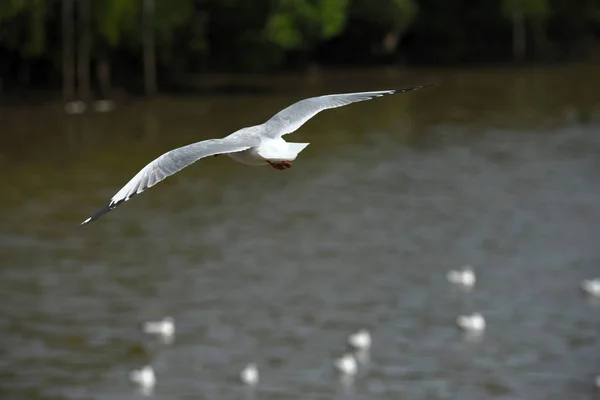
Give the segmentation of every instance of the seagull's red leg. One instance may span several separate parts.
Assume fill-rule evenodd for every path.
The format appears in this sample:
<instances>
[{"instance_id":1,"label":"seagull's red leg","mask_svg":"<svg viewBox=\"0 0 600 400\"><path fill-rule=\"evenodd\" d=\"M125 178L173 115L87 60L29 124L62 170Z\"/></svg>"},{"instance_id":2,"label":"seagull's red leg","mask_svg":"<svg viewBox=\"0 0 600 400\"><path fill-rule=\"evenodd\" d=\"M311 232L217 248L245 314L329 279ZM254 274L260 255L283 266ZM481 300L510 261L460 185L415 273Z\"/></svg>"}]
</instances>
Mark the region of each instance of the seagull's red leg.
<instances>
[{"instance_id":1,"label":"seagull's red leg","mask_svg":"<svg viewBox=\"0 0 600 400\"><path fill-rule=\"evenodd\" d=\"M291 168L294 165L291 162L287 161L282 161L281 163L284 168L287 169Z\"/></svg>"},{"instance_id":2,"label":"seagull's red leg","mask_svg":"<svg viewBox=\"0 0 600 400\"><path fill-rule=\"evenodd\" d=\"M270 166L281 171L288 168L285 163L292 164L285 161L279 162L275 162L267 160Z\"/></svg>"},{"instance_id":3,"label":"seagull's red leg","mask_svg":"<svg viewBox=\"0 0 600 400\"><path fill-rule=\"evenodd\" d=\"M272 167L276 169L281 170L285 169L285 168L282 163L270 162L272 161L266 160L268 164L272 166Z\"/></svg>"}]
</instances>

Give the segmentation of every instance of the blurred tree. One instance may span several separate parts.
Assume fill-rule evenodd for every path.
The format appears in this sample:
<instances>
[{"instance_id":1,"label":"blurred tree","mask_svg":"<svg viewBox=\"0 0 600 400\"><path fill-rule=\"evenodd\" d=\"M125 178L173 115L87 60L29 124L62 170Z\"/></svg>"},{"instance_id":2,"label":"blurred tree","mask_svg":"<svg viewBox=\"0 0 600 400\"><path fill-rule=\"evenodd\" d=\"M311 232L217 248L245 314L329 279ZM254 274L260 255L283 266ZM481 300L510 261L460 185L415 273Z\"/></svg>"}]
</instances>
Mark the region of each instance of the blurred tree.
<instances>
[{"instance_id":1,"label":"blurred tree","mask_svg":"<svg viewBox=\"0 0 600 400\"><path fill-rule=\"evenodd\" d=\"M244 0L224 0L220 1L208 1L203 5L203 9L208 15L206 31L206 37L210 44L212 68L235 70L264 70L281 63L284 55L283 49L276 44L269 41L264 31L272 9L272 0L255 0L251 2Z\"/></svg>"},{"instance_id":2,"label":"blurred tree","mask_svg":"<svg viewBox=\"0 0 600 400\"><path fill-rule=\"evenodd\" d=\"M192 53L203 50L203 26L195 24L202 24L203 17L197 18L196 0L153 0L155 3L155 10L153 18L155 37L155 45L158 52L158 59L161 64L171 71L179 69L184 62Z\"/></svg>"},{"instance_id":3,"label":"blurred tree","mask_svg":"<svg viewBox=\"0 0 600 400\"><path fill-rule=\"evenodd\" d=\"M524 16L523 3L524 0L503 0L502 6L504 15L512 21L512 43L513 61L520 62L524 60L527 51L526 40L525 20Z\"/></svg>"},{"instance_id":4,"label":"blurred tree","mask_svg":"<svg viewBox=\"0 0 600 400\"><path fill-rule=\"evenodd\" d=\"M125 34L130 33L134 31L139 13L140 6L139 2L128 0L103 0L102 2L93 2L94 30L94 43L93 50L96 60L96 71L100 92L102 97L106 98L110 97L111 80L110 75L111 68L110 55L121 43Z\"/></svg>"},{"instance_id":5,"label":"blurred tree","mask_svg":"<svg viewBox=\"0 0 600 400\"><path fill-rule=\"evenodd\" d=\"M328 39L336 35L342 31L346 20L346 10L349 0L277 0L269 17L265 29L265 34L268 39L287 50L302 48L307 48L319 40Z\"/></svg>"},{"instance_id":6,"label":"blurred tree","mask_svg":"<svg viewBox=\"0 0 600 400\"><path fill-rule=\"evenodd\" d=\"M309 53L317 43L331 38L342 32L346 21L347 14L348 0L276 0L266 22L264 33L266 39L286 51L299 51L303 53Z\"/></svg>"},{"instance_id":7,"label":"blurred tree","mask_svg":"<svg viewBox=\"0 0 600 400\"><path fill-rule=\"evenodd\" d=\"M154 0L143 0L143 37L144 59L144 84L147 97L156 94L157 89L156 76L156 58L154 36Z\"/></svg>"},{"instance_id":8,"label":"blurred tree","mask_svg":"<svg viewBox=\"0 0 600 400\"><path fill-rule=\"evenodd\" d=\"M74 36L74 7L73 0L62 0L62 22L61 26L62 40L62 69L63 91L63 99L66 101L72 101L75 95L74 54L73 42Z\"/></svg>"},{"instance_id":9,"label":"blurred tree","mask_svg":"<svg viewBox=\"0 0 600 400\"><path fill-rule=\"evenodd\" d=\"M44 26L45 20L45 4L43 0L2 0L0 3L0 43L6 45L15 50L19 50L22 55L27 56L39 56L44 52L46 38Z\"/></svg>"},{"instance_id":10,"label":"blurred tree","mask_svg":"<svg viewBox=\"0 0 600 400\"><path fill-rule=\"evenodd\" d=\"M46 6L44 0L31 0L27 2L29 8L28 29L29 35L29 40L26 41L24 49L25 54L29 56L39 56L43 54L46 49L45 46L46 42L45 25L45 16Z\"/></svg>"},{"instance_id":11,"label":"blurred tree","mask_svg":"<svg viewBox=\"0 0 600 400\"><path fill-rule=\"evenodd\" d=\"M140 75L137 70L144 68L143 85L150 96L157 91L157 76L172 77L201 65L217 70L238 71L263 71L314 62L365 64L387 62L401 54L412 62L449 63L477 61L503 62L507 59L528 60L535 56L552 56L553 60L587 58L591 50L600 51L600 0L464 0L262 0L0 0L0 76L5 87L53 82L60 76L61 56L64 98L72 98L76 90L83 99L91 95L90 63L94 62L101 94L106 97L110 89L112 68L125 72L114 76ZM60 28L62 36L54 34Z\"/></svg>"},{"instance_id":12,"label":"blurred tree","mask_svg":"<svg viewBox=\"0 0 600 400\"><path fill-rule=\"evenodd\" d=\"M563 58L581 57L585 57L590 49L597 49L600 36L600 2L597 0L583 0L575 4L569 0L550 0L552 13L550 23L549 21L551 35L553 42L553 47Z\"/></svg>"},{"instance_id":13,"label":"blurred tree","mask_svg":"<svg viewBox=\"0 0 600 400\"><path fill-rule=\"evenodd\" d=\"M547 28L546 24L551 12L549 2L549 0L526 0L526 15L531 19L533 40L539 53L545 58L548 54L549 50L549 45L547 33Z\"/></svg>"},{"instance_id":14,"label":"blurred tree","mask_svg":"<svg viewBox=\"0 0 600 400\"><path fill-rule=\"evenodd\" d=\"M91 94L90 69L91 44L90 40L91 22L91 13L90 0L79 0L77 5L78 25L77 33L78 39L77 64L78 88L78 96L81 101L89 100Z\"/></svg>"},{"instance_id":15,"label":"blurred tree","mask_svg":"<svg viewBox=\"0 0 600 400\"><path fill-rule=\"evenodd\" d=\"M108 92L110 85L110 72L111 64L109 60L110 54L119 49L124 50L128 53L141 54L142 60L144 89L147 95L152 96L157 92L157 64L161 63L170 69L180 60L190 56L190 52L204 50L203 31L200 27L190 27L196 14L194 0L105 0L95 3L96 7L94 13L97 36L94 49L97 60L97 72L100 89L104 93ZM190 28L189 43L177 43L179 28Z\"/></svg>"},{"instance_id":16,"label":"blurred tree","mask_svg":"<svg viewBox=\"0 0 600 400\"><path fill-rule=\"evenodd\" d=\"M44 55L46 50L46 39L45 28L46 6L44 0L0 0L0 45L3 45L12 50L16 51L23 59L19 67L19 80L26 85L30 83L30 65L29 60Z\"/></svg>"},{"instance_id":17,"label":"blurred tree","mask_svg":"<svg viewBox=\"0 0 600 400\"><path fill-rule=\"evenodd\" d=\"M370 3L363 0L353 0L351 4L351 14L354 20L362 20L368 24L376 26L376 30L379 31L381 36L379 48L383 53L390 54L395 52L398 43L415 18L418 12L418 5L412 0L372 0Z\"/></svg>"},{"instance_id":18,"label":"blurred tree","mask_svg":"<svg viewBox=\"0 0 600 400\"><path fill-rule=\"evenodd\" d=\"M527 54L526 20L530 21L532 28L533 38L537 48L542 54L546 54L548 49L548 41L546 31L546 22L550 12L548 0L503 0L502 5L502 11L504 16L512 21L513 49L513 60L519 62L524 60Z\"/></svg>"}]
</instances>

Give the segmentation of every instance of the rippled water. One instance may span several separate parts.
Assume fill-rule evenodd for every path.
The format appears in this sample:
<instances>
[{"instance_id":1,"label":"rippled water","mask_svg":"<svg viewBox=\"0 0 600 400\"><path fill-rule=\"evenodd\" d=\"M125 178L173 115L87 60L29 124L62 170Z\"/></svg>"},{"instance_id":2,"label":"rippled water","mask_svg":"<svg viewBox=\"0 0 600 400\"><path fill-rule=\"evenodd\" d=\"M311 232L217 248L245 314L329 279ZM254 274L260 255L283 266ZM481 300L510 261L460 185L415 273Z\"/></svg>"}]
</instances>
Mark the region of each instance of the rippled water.
<instances>
[{"instance_id":1,"label":"rippled water","mask_svg":"<svg viewBox=\"0 0 600 400\"><path fill-rule=\"evenodd\" d=\"M599 304L583 297L577 288L581 279L600 276L600 106L598 81L576 69L524 71L433 71L404 76L340 74L300 89L282 89L271 94L172 98L122 104L113 113L66 117L57 105L2 109L0 228L0 325L4 333L0 351L0 392L3 398L54 399L129 399L143 396L126 380L129 370L151 362L158 373L154 398L175 399L301 398L422 399L587 399L594 395L593 378L600 373ZM259 123L284 106L306 95L401 86L431 81L438 83L436 88L355 105L321 114L288 140L312 142L289 171L246 167L225 158L203 160L84 228L77 225L116 192L143 165L166 150L198 139L222 136L242 126ZM372 332L374 342L370 357L352 384L339 382L332 369L332 360L343 353L347 335L364 325ZM172 315L178 327L175 342L167 345L141 335L140 322ZM456 315L481 311L489 326L480 340L467 340L453 325ZM451 287L445 277L446 270L472 264L479 280L470 294ZM249 361L258 363L262 382L254 392L242 387L236 375Z\"/></svg>"}]
</instances>

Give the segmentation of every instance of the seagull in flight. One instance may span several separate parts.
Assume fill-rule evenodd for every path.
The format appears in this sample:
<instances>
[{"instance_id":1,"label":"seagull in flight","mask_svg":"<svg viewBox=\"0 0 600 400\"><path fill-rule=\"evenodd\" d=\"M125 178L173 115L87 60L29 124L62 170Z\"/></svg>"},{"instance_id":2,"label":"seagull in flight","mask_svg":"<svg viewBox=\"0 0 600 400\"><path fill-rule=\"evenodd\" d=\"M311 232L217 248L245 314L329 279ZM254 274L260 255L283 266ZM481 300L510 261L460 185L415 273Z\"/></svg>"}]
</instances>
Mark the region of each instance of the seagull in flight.
<instances>
[{"instance_id":1,"label":"seagull in flight","mask_svg":"<svg viewBox=\"0 0 600 400\"><path fill-rule=\"evenodd\" d=\"M421 85L402 89L326 95L301 100L280 111L263 124L243 128L221 139L209 139L178 148L163 154L145 166L126 184L115 194L105 206L81 223L81 226L96 220L116 207L168 177L199 160L209 156L226 155L240 163L252 166L269 165L278 170L284 170L292 167L292 162L309 143L300 143L286 142L281 136L294 132L310 119L323 110L340 107L356 102L364 101L391 94L403 93L428 87L433 85Z\"/></svg>"}]
</instances>

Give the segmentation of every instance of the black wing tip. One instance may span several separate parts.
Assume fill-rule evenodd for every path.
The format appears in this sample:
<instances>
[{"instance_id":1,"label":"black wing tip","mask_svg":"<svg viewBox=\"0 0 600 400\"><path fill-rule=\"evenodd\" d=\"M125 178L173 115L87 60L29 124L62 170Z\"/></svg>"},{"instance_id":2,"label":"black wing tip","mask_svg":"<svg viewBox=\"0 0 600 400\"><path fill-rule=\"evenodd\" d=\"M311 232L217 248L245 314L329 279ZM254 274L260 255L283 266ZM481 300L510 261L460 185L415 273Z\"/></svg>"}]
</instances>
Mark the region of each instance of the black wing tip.
<instances>
[{"instance_id":1,"label":"black wing tip","mask_svg":"<svg viewBox=\"0 0 600 400\"><path fill-rule=\"evenodd\" d=\"M121 204L127 201L139 193L142 193L141 192L136 192L125 198L116 201L112 200L102 208L95 213L90 217L83 221L80 225L81 226L88 224L96 220L102 216L115 208ZM145 188L141 190L145 190Z\"/></svg>"},{"instance_id":2,"label":"black wing tip","mask_svg":"<svg viewBox=\"0 0 600 400\"><path fill-rule=\"evenodd\" d=\"M412 91L430 87L435 86L434 84L426 84L424 85L420 85L406 88L400 89L395 89L390 91L392 95L393 94L402 93Z\"/></svg>"},{"instance_id":3,"label":"black wing tip","mask_svg":"<svg viewBox=\"0 0 600 400\"><path fill-rule=\"evenodd\" d=\"M88 224L96 220L102 216L104 214L108 212L114 208L116 204L115 204L111 202L106 205L106 206L99 210L90 217L83 221L80 225L81 226Z\"/></svg>"}]
</instances>

